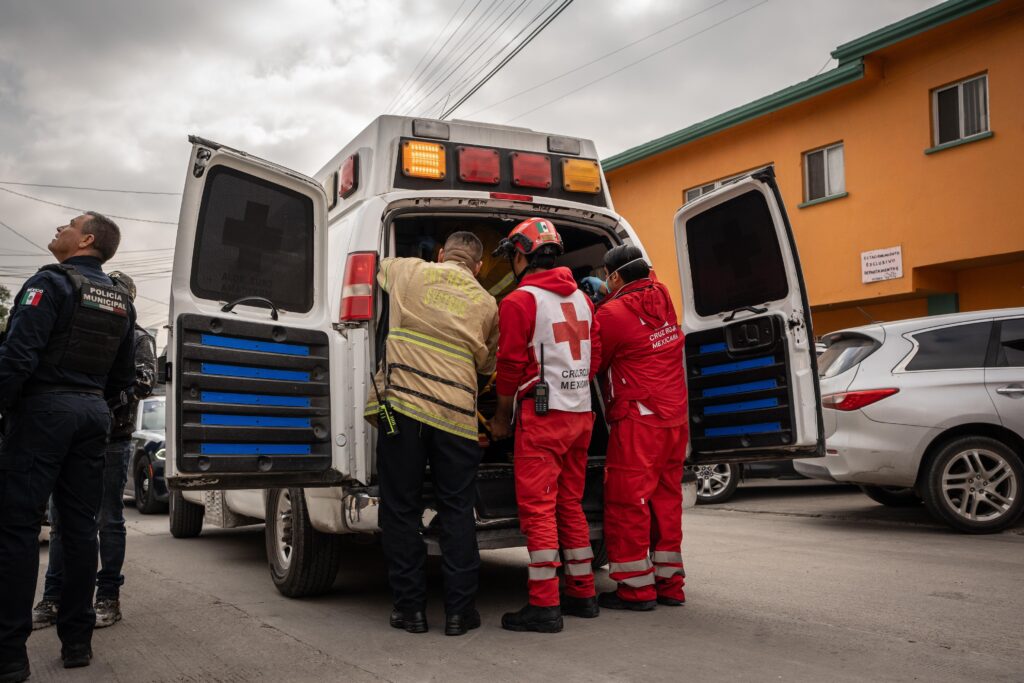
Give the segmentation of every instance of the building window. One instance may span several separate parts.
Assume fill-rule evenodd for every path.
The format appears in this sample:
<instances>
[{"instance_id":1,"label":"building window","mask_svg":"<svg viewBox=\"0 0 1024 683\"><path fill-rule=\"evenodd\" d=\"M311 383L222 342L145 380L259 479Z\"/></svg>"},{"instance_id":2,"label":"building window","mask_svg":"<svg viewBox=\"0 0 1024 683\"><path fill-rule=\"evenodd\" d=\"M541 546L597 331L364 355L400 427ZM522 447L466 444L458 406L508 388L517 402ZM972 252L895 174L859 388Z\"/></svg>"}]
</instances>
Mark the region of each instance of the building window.
<instances>
[{"instance_id":1,"label":"building window","mask_svg":"<svg viewBox=\"0 0 1024 683\"><path fill-rule=\"evenodd\" d=\"M841 195L845 192L844 153L843 143L838 143L824 148L804 153L805 202Z\"/></svg>"},{"instance_id":2,"label":"building window","mask_svg":"<svg viewBox=\"0 0 1024 683\"><path fill-rule=\"evenodd\" d=\"M774 165L768 164L749 171L727 177L685 190L684 195L684 203L688 203L695 200L701 196L743 177L747 176Z\"/></svg>"},{"instance_id":3,"label":"building window","mask_svg":"<svg viewBox=\"0 0 1024 683\"><path fill-rule=\"evenodd\" d=\"M934 145L942 145L989 131L987 74L932 90L932 98Z\"/></svg>"}]
</instances>

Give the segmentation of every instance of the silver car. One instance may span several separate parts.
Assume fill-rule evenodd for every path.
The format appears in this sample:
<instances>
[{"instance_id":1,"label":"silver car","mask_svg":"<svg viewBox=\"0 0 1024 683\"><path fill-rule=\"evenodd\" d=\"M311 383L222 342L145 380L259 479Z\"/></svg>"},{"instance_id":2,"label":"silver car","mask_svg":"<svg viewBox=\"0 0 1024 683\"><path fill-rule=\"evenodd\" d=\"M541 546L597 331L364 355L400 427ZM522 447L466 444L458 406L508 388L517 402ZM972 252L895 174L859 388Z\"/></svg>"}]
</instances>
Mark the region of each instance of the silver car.
<instances>
[{"instance_id":1,"label":"silver car","mask_svg":"<svg viewBox=\"0 0 1024 683\"><path fill-rule=\"evenodd\" d=\"M795 461L795 470L809 477L858 484L871 498L886 505L913 505L923 501L934 516L958 530L971 533L995 532L1014 524L1024 506L1024 307L947 315L872 325L826 334L827 349L818 360L827 445L827 457Z\"/></svg>"}]
</instances>

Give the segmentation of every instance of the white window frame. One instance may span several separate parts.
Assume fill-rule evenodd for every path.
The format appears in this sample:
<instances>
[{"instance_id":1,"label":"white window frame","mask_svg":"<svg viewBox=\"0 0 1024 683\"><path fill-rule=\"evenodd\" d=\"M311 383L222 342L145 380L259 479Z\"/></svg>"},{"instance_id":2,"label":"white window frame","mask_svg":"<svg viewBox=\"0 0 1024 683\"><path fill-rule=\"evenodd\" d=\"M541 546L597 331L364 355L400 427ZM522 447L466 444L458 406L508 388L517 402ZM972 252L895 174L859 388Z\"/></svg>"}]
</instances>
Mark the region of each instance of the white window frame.
<instances>
[{"instance_id":1,"label":"white window frame","mask_svg":"<svg viewBox=\"0 0 1024 683\"><path fill-rule=\"evenodd\" d=\"M833 143L803 152L803 190L804 202L818 201L844 195L846 191L845 174L845 147L843 141ZM825 194L821 197L811 198L810 193L810 175L808 167L808 159L810 155L819 152L823 152L823 166ZM828 162L829 150L842 148L843 163L842 168L842 183L840 189L834 193L829 193L830 180Z\"/></svg>"},{"instance_id":2,"label":"white window frame","mask_svg":"<svg viewBox=\"0 0 1024 683\"><path fill-rule=\"evenodd\" d=\"M736 180L761 170L774 166L773 162L736 174L716 180L699 184L683 190L683 203L687 204L710 192ZM691 199L687 196L695 190L700 192L697 196Z\"/></svg>"},{"instance_id":3,"label":"white window frame","mask_svg":"<svg viewBox=\"0 0 1024 683\"><path fill-rule=\"evenodd\" d=\"M933 145L936 146L954 143L969 138L984 134L991 131L991 113L989 105L989 90L988 73L983 73L963 79L959 81L932 89L931 93ZM978 80L985 80L985 128L969 136L964 133L965 128L963 86L967 83ZM957 88L959 137L954 140L940 142L938 94L954 88Z\"/></svg>"}]
</instances>

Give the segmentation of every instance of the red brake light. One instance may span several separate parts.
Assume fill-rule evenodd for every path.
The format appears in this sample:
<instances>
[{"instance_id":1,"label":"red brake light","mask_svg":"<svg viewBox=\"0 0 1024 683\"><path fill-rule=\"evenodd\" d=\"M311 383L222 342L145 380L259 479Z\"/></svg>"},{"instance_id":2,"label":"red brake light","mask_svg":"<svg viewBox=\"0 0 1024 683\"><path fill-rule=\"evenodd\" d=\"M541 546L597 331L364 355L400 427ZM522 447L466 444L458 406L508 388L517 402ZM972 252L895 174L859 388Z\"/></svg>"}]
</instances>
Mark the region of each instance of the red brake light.
<instances>
[{"instance_id":1,"label":"red brake light","mask_svg":"<svg viewBox=\"0 0 1024 683\"><path fill-rule=\"evenodd\" d=\"M348 157L343 163L339 172L339 180L338 193L341 198L346 198L352 194L358 187L358 175L359 171L358 158L358 152Z\"/></svg>"},{"instance_id":2,"label":"red brake light","mask_svg":"<svg viewBox=\"0 0 1024 683\"><path fill-rule=\"evenodd\" d=\"M533 201L533 196L531 195L495 192L491 192L490 195L491 199L531 202Z\"/></svg>"},{"instance_id":3,"label":"red brake light","mask_svg":"<svg viewBox=\"0 0 1024 683\"><path fill-rule=\"evenodd\" d=\"M471 183L496 184L500 181L500 156L497 149L461 146L457 148L459 175L460 180Z\"/></svg>"},{"instance_id":4,"label":"red brake light","mask_svg":"<svg viewBox=\"0 0 1024 683\"><path fill-rule=\"evenodd\" d=\"M834 393L822 397L822 407L842 411L853 411L875 403L899 392L898 388L879 389Z\"/></svg>"},{"instance_id":5,"label":"red brake light","mask_svg":"<svg viewBox=\"0 0 1024 683\"><path fill-rule=\"evenodd\" d=\"M515 152L511 154L513 183L515 186L548 189L552 186L552 173L550 159L548 155Z\"/></svg>"},{"instance_id":6,"label":"red brake light","mask_svg":"<svg viewBox=\"0 0 1024 683\"><path fill-rule=\"evenodd\" d=\"M370 320L373 315L373 286L376 273L376 263L377 255L374 251L349 254L346 264L342 290L339 318L342 322L351 321Z\"/></svg>"}]
</instances>

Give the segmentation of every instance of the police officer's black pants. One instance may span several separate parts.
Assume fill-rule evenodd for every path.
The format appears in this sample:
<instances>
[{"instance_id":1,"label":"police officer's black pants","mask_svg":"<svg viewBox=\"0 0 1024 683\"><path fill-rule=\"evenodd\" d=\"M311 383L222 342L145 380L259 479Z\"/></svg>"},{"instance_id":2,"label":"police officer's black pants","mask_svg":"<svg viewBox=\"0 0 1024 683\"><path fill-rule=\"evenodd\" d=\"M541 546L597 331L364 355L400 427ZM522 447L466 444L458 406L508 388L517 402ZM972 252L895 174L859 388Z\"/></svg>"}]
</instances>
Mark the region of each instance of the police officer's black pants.
<instances>
[{"instance_id":1,"label":"police officer's black pants","mask_svg":"<svg viewBox=\"0 0 1024 683\"><path fill-rule=\"evenodd\" d=\"M477 441L447 433L403 415L396 414L400 434L390 437L378 432L377 463L381 497L380 519L383 548L389 560L389 578L396 608L403 610L424 610L426 603L426 548L421 534L425 470L429 463L440 528L440 542L445 590L445 610L447 614L461 614L475 606L480 561L475 530L475 480L482 453Z\"/></svg>"},{"instance_id":2,"label":"police officer's black pants","mask_svg":"<svg viewBox=\"0 0 1024 683\"><path fill-rule=\"evenodd\" d=\"M8 411L5 439L0 450L0 650L0 662L27 661L25 643L31 631L31 613L39 567L39 532L50 492L61 517L64 555L64 576L57 621L57 632L63 644L90 643L95 621L92 601L97 565L96 516L101 502L105 444L110 424L108 408L100 396L75 393L47 393L24 398L14 411Z\"/></svg>"}]
</instances>

